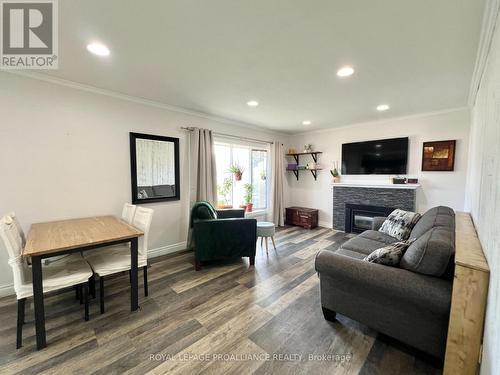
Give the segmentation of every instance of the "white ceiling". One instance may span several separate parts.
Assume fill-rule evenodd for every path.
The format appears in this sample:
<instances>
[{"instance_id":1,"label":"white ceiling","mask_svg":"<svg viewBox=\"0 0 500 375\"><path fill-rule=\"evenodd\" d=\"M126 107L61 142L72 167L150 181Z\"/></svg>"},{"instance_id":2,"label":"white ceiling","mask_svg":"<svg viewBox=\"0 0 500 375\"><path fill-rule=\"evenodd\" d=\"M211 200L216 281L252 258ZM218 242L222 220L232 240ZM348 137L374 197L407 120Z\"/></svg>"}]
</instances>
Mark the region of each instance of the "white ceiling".
<instances>
[{"instance_id":1,"label":"white ceiling","mask_svg":"<svg viewBox=\"0 0 500 375\"><path fill-rule=\"evenodd\" d=\"M79 1L59 1L60 37L59 70L46 73L53 76L167 104L281 131L294 132L452 108L466 105L479 37L484 0L249 0L182 0L168 1L83 0ZM101 41L111 49L111 56L104 58L89 54L85 46L92 41ZM339 79L336 75L337 69L347 63L357 70L351 78ZM374 108L380 103L390 104L391 110L379 114ZM250 98L259 101L259 107L251 108L245 104ZM314 123L304 127L301 122L307 119Z\"/></svg>"}]
</instances>

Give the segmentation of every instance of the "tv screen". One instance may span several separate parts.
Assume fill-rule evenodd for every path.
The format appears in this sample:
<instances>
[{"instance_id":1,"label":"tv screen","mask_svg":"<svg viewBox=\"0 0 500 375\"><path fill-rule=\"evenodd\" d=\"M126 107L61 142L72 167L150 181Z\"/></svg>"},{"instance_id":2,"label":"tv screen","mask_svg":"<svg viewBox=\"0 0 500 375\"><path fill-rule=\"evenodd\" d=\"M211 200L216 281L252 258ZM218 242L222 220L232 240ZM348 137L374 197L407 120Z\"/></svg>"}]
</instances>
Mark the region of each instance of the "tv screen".
<instances>
[{"instance_id":1,"label":"tv screen","mask_svg":"<svg viewBox=\"0 0 500 375\"><path fill-rule=\"evenodd\" d=\"M403 138L398 138L342 144L342 174L348 175L383 174L387 175L398 174L407 174L408 144L408 137Z\"/></svg>"}]
</instances>

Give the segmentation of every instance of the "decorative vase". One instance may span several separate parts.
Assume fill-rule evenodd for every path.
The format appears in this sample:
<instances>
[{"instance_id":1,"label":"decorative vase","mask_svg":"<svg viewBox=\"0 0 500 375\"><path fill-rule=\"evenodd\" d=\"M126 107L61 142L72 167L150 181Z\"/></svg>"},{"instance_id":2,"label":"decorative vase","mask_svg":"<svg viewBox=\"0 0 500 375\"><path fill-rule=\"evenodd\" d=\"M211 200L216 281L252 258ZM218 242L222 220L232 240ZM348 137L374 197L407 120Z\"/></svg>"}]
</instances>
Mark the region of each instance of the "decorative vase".
<instances>
[{"instance_id":1,"label":"decorative vase","mask_svg":"<svg viewBox=\"0 0 500 375\"><path fill-rule=\"evenodd\" d=\"M242 173L240 172L236 172L238 173L234 173L235 180L237 181L241 181L242 177Z\"/></svg>"},{"instance_id":2,"label":"decorative vase","mask_svg":"<svg viewBox=\"0 0 500 375\"><path fill-rule=\"evenodd\" d=\"M333 183L339 183L340 181L340 176L335 176L337 177L333 177Z\"/></svg>"},{"instance_id":3,"label":"decorative vase","mask_svg":"<svg viewBox=\"0 0 500 375\"><path fill-rule=\"evenodd\" d=\"M246 212L252 212L253 208L253 203L247 203L246 206Z\"/></svg>"}]
</instances>

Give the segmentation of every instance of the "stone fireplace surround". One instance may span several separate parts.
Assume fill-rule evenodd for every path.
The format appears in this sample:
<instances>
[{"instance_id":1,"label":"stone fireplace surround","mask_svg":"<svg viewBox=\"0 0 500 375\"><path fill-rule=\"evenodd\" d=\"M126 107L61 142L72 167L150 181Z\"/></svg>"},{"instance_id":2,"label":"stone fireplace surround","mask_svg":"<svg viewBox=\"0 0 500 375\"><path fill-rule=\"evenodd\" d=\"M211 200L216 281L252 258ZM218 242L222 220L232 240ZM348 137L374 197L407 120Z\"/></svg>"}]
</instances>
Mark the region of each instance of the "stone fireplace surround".
<instances>
[{"instance_id":1,"label":"stone fireplace surround","mask_svg":"<svg viewBox=\"0 0 500 375\"><path fill-rule=\"evenodd\" d=\"M421 185L415 184L404 184L400 185L396 184L374 185L355 184L339 183L333 185L333 228L337 230L345 231L345 204L368 205L386 207L395 207L410 211L416 211L416 189Z\"/></svg>"}]
</instances>

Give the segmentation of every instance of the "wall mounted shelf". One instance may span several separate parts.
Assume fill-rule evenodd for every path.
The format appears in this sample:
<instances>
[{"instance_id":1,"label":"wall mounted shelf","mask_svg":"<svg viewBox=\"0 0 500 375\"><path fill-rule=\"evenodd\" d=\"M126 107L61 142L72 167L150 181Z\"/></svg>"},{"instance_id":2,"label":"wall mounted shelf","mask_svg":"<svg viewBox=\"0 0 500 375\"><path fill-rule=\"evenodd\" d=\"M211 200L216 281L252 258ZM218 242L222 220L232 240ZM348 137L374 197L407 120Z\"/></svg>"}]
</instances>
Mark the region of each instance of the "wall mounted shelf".
<instances>
[{"instance_id":1,"label":"wall mounted shelf","mask_svg":"<svg viewBox=\"0 0 500 375\"><path fill-rule=\"evenodd\" d=\"M311 155L311 156L315 163L317 163L319 154L323 154L319 150L314 152L290 153L286 154L286 156L293 157L298 165L300 164L299 162L301 154L302 155ZM322 170L322 168L316 168L312 169L287 169L287 171L289 171L293 172L298 182L299 178L299 171L303 171L310 170L314 178L314 180L317 180L317 171Z\"/></svg>"}]
</instances>

